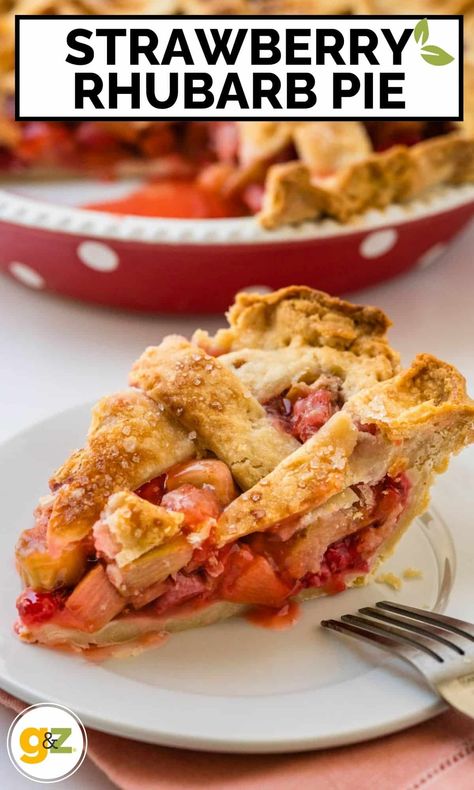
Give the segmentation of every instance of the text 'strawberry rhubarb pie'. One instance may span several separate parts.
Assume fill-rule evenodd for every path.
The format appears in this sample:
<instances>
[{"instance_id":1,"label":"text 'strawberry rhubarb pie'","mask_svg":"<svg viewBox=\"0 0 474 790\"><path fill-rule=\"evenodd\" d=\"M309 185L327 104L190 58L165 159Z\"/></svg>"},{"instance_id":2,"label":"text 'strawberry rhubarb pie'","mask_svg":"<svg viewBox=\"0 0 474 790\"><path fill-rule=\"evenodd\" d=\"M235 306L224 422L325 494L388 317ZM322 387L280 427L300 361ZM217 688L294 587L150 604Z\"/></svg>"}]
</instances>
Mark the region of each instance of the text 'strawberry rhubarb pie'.
<instances>
[{"instance_id":1,"label":"text 'strawberry rhubarb pie'","mask_svg":"<svg viewBox=\"0 0 474 790\"><path fill-rule=\"evenodd\" d=\"M329 217L343 223L371 208L383 209L393 203L404 203L431 192L436 187L474 182L474 0L418 0L402 3L391 0L169 0L114 0L107 4L109 13L278 14L408 14L465 13L465 121L461 123L425 122L324 122L320 121L282 122L74 122L14 122L13 117L13 21L15 13L103 13L101 0L0 0L0 87L0 173L4 178L70 174L112 177L141 174L147 177L146 186L119 200L95 203L88 208L128 214L169 217L216 218L255 215L266 229Z\"/></svg>"},{"instance_id":2,"label":"text 'strawberry rhubarb pie'","mask_svg":"<svg viewBox=\"0 0 474 790\"><path fill-rule=\"evenodd\" d=\"M15 554L24 589L18 600L17 634L26 641L83 651L90 659L132 653L159 642L166 634L244 613L260 623L286 625L297 616L297 601L338 592L366 581L395 545L414 517L426 508L433 476L446 468L450 456L474 439L474 404L466 395L464 379L453 367L428 355L419 355L408 369L399 372L398 358L386 341L387 318L378 309L352 305L305 287L291 287L266 296L240 294L229 313L230 326L212 337L198 331L191 342L180 336L166 337L159 346L148 348L131 369L130 389L104 399L95 407L85 449L75 451L50 480L50 494L39 501L34 526L21 534Z\"/></svg>"}]
</instances>

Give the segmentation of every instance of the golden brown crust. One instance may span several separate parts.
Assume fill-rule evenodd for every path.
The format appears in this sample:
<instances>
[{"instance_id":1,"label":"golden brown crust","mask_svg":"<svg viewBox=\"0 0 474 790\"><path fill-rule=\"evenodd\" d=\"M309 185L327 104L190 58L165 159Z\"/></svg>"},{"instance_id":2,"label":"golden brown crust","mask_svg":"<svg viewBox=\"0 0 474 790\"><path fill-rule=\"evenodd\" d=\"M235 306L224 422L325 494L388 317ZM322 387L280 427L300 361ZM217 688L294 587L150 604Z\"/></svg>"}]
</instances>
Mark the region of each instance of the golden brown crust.
<instances>
[{"instance_id":1,"label":"golden brown crust","mask_svg":"<svg viewBox=\"0 0 474 790\"><path fill-rule=\"evenodd\" d=\"M104 398L93 410L92 422L85 448L75 452L51 478L50 485L54 495L51 517L48 526L48 542L51 547L80 540L88 534L109 496L120 489L135 489L143 483L160 474L173 464L191 457L197 452L196 444L181 427L173 424L159 407L141 391L130 391Z\"/></svg>"},{"instance_id":2,"label":"golden brown crust","mask_svg":"<svg viewBox=\"0 0 474 790\"><path fill-rule=\"evenodd\" d=\"M215 337L210 337L202 332L197 332L194 337L196 342L208 344L222 353L248 348L276 349L288 346L292 341L299 340L301 344L313 347L328 347L351 351L355 354L384 354L390 359L398 359L387 343L386 333L391 323L385 314L378 308L353 304L305 286L289 286L266 295L245 293L239 293L227 314L230 328L219 330Z\"/></svg>"},{"instance_id":3,"label":"golden brown crust","mask_svg":"<svg viewBox=\"0 0 474 790\"><path fill-rule=\"evenodd\" d=\"M332 497L359 483L373 484L388 474L395 477L402 472L420 471L426 475L445 470L450 456L474 441L474 402L468 398L463 377L451 366L428 355L419 355L409 369L389 380L357 393L324 427L250 490L231 503L218 522L219 539L221 545L250 533L264 531L287 519L315 511ZM359 426L377 426L378 432L375 436Z\"/></svg>"},{"instance_id":4,"label":"golden brown crust","mask_svg":"<svg viewBox=\"0 0 474 790\"><path fill-rule=\"evenodd\" d=\"M200 443L226 462L241 487L247 489L273 469L279 461L298 447L297 441L287 434L273 427L264 409L248 390L242 385L239 379L217 360L182 338L168 338L160 346L148 348L132 369L130 383L144 390L152 399L164 404L174 418L199 437Z\"/></svg>"},{"instance_id":5,"label":"golden brown crust","mask_svg":"<svg viewBox=\"0 0 474 790\"><path fill-rule=\"evenodd\" d=\"M389 346L385 335L390 323L384 313L376 308L358 306L305 287L292 286L266 295L240 293L228 314L230 328L219 330L213 338L201 330L195 333L194 342L213 353L219 353L221 363L230 368L263 404L299 382L313 383L321 376L334 376L340 380L343 396L347 398L360 389L390 378L399 370L399 356Z\"/></svg>"},{"instance_id":6,"label":"golden brown crust","mask_svg":"<svg viewBox=\"0 0 474 790\"><path fill-rule=\"evenodd\" d=\"M258 216L259 222L264 228L271 230L286 224L296 224L322 217L325 206L324 194L312 183L310 171L304 164L297 162L291 162L273 166L267 173L265 184L265 189L262 208Z\"/></svg>"},{"instance_id":7,"label":"golden brown crust","mask_svg":"<svg viewBox=\"0 0 474 790\"><path fill-rule=\"evenodd\" d=\"M251 489L232 502L224 512L218 523L218 538L220 546L254 532L262 532L286 519L306 512L317 507L346 487L347 465L356 445L358 432L349 416L341 412L333 417L325 426Z\"/></svg>"},{"instance_id":8,"label":"golden brown crust","mask_svg":"<svg viewBox=\"0 0 474 790\"><path fill-rule=\"evenodd\" d=\"M473 38L472 50L469 50L473 59L465 63L464 75L465 95L464 121L459 123L458 127L464 135L470 139L474 139L474 13L470 16L472 20Z\"/></svg>"},{"instance_id":9,"label":"golden brown crust","mask_svg":"<svg viewBox=\"0 0 474 790\"><path fill-rule=\"evenodd\" d=\"M254 13L253 3L250 3L249 0L180 0L179 9L181 12L189 15L200 14L204 15L221 14L235 15L240 14L249 14Z\"/></svg>"},{"instance_id":10,"label":"golden brown crust","mask_svg":"<svg viewBox=\"0 0 474 790\"><path fill-rule=\"evenodd\" d=\"M389 322L386 316L375 308L357 306L305 287L292 287L264 296L240 294L229 314L231 328L222 332L222 340L206 339L212 343L223 342L229 350L257 352L257 357L249 353L242 366L233 352L217 360L183 339L170 338L161 347L147 351L133 369L132 383L149 392L151 399L141 390L133 390L103 399L94 409L86 447L74 453L52 477L50 483L54 496L48 531L50 547L80 540L88 534L110 495L119 490L133 490L173 465L209 449L228 462L237 479L244 488L250 487L298 447L296 440L272 425L260 403L299 380L314 381L321 375L330 374L340 376L346 398L360 388L391 377L398 368L398 357L389 347L385 335ZM273 349L282 351L282 359L259 358L258 354ZM264 383L257 371L262 362L271 374ZM166 416L164 406L176 417ZM289 339L297 346L287 346Z\"/></svg>"},{"instance_id":11,"label":"golden brown crust","mask_svg":"<svg viewBox=\"0 0 474 790\"><path fill-rule=\"evenodd\" d=\"M356 0L357 9L356 13L363 14L368 14L389 15L393 14L408 15L419 15L428 14L432 15L441 14L463 14L467 9L473 5L473 0Z\"/></svg>"},{"instance_id":12,"label":"golden brown crust","mask_svg":"<svg viewBox=\"0 0 474 790\"><path fill-rule=\"evenodd\" d=\"M397 370L397 357L382 353L371 356L364 354L357 355L350 351L343 351L326 346L315 348L301 344L297 341L286 348L274 349L244 349L226 354L220 357L220 362L234 372L242 382L261 403L265 403L300 384L313 384L320 381L322 388L331 377L338 382L340 393L345 400L360 390L390 378Z\"/></svg>"},{"instance_id":13,"label":"golden brown crust","mask_svg":"<svg viewBox=\"0 0 474 790\"><path fill-rule=\"evenodd\" d=\"M303 14L326 15L351 14L370 14L385 15L399 14L404 15L411 14L415 15L434 14L464 14L473 4L472 0L181 0L181 10L186 13L217 14L281 14L298 15Z\"/></svg>"},{"instance_id":14,"label":"golden brown crust","mask_svg":"<svg viewBox=\"0 0 474 790\"><path fill-rule=\"evenodd\" d=\"M455 368L426 353L416 357L411 367L389 381L359 393L347 403L345 409L362 423L376 425L385 438L399 449L399 455L395 463L406 466L420 467L427 463L436 472L444 471L449 455L458 452L466 445L474 441L474 402L467 396L464 378Z\"/></svg>"},{"instance_id":15,"label":"golden brown crust","mask_svg":"<svg viewBox=\"0 0 474 790\"><path fill-rule=\"evenodd\" d=\"M100 518L93 529L96 537L96 547L102 534L105 530L108 541L114 548L112 558L119 567L123 567L149 551L169 541L180 534L184 518L183 514L169 511L148 501L129 491L119 491L110 496Z\"/></svg>"},{"instance_id":16,"label":"golden brown crust","mask_svg":"<svg viewBox=\"0 0 474 790\"><path fill-rule=\"evenodd\" d=\"M365 126L359 122L327 122L321 121L316 123L314 122L298 123L294 129L293 138L298 157L312 172L322 176L332 174L367 158L371 153L373 149L371 141Z\"/></svg>"},{"instance_id":17,"label":"golden brown crust","mask_svg":"<svg viewBox=\"0 0 474 790\"><path fill-rule=\"evenodd\" d=\"M374 153L365 159L338 171L336 175L326 178L313 178L309 169L297 161L275 166L268 172L263 208L258 218L264 227L272 229L283 224L301 222L323 216L329 216L341 222L347 222L354 216L370 208L382 209L393 203L399 203L414 198L433 186L474 182L474 140L463 133L453 133L449 135L424 141L411 147L395 146L380 154Z\"/></svg>"},{"instance_id":18,"label":"golden brown crust","mask_svg":"<svg viewBox=\"0 0 474 790\"><path fill-rule=\"evenodd\" d=\"M405 197L410 198L440 184L458 184L474 182L474 139L459 133L453 133L448 135L424 141L413 147L412 156L416 169L416 177L411 191Z\"/></svg>"},{"instance_id":19,"label":"golden brown crust","mask_svg":"<svg viewBox=\"0 0 474 790\"><path fill-rule=\"evenodd\" d=\"M219 330L213 338L201 330L195 333L194 342L213 353L220 353L220 362L231 370L250 390L260 402L264 403L302 381L310 385L321 377L332 376L339 379L343 396L347 398L361 389L392 377L399 370L399 356L389 346L385 335L390 323L384 313L376 308L358 306L309 288L293 286L265 295L240 293L228 314L230 328Z\"/></svg>"},{"instance_id":20,"label":"golden brown crust","mask_svg":"<svg viewBox=\"0 0 474 790\"><path fill-rule=\"evenodd\" d=\"M321 174L331 173L366 157L372 152L372 145L364 125L359 122L292 121L245 121L238 123L239 143L239 161L242 168L255 168L255 164L259 162L268 163L290 145L294 145L300 161L307 165L311 172Z\"/></svg>"},{"instance_id":21,"label":"golden brown crust","mask_svg":"<svg viewBox=\"0 0 474 790\"><path fill-rule=\"evenodd\" d=\"M181 0L107 0L106 9L103 0L2 0L0 7L0 97L4 94L11 94L14 90L14 57L15 15L25 14L30 15L68 15L88 14L92 15L105 13L112 14L171 14L180 11Z\"/></svg>"}]
</instances>

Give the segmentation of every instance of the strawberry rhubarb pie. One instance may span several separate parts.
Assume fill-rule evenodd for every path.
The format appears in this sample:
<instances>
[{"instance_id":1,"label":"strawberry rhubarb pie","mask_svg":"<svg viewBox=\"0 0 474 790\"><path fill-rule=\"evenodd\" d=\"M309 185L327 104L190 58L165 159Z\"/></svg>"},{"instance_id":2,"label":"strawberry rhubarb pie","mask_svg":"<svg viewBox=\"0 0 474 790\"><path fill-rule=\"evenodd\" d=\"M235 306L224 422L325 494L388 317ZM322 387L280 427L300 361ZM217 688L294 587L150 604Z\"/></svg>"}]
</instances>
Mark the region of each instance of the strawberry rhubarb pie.
<instances>
[{"instance_id":1,"label":"strawberry rhubarb pie","mask_svg":"<svg viewBox=\"0 0 474 790\"><path fill-rule=\"evenodd\" d=\"M464 379L453 367L428 355L419 355L408 369L400 371L398 357L385 340L389 322L379 309L355 306L304 287L293 287L265 296L241 294L229 311L229 326L212 337L199 330L190 341L176 335L164 339L160 345L148 348L132 367L129 389L106 398L95 407L85 448L74 452L50 480L50 493L39 501L33 526L22 533L16 547L16 562L24 587L17 601L16 633L25 641L80 651L90 659L133 653L159 642L169 633L241 614L262 624L286 625L297 617L298 602L366 583L382 560L390 554L414 517L426 508L434 475L445 470L450 456L474 440L474 404L466 395Z\"/></svg>"},{"instance_id":2,"label":"strawberry rhubarb pie","mask_svg":"<svg viewBox=\"0 0 474 790\"><path fill-rule=\"evenodd\" d=\"M466 37L465 58L465 122L443 123L418 121L378 122L267 121L231 122L15 122L13 92L13 22L15 13L101 13L103 4L95 0L0 0L0 58L0 175L4 178L82 175L109 179L132 175L146 176L146 183L138 191L116 200L96 203L87 207L122 214L186 218L217 218L255 215L266 229L328 217L343 223L371 208L382 209L393 203L406 203L445 185L455 186L474 182L474 44L474 0L420 0L403 6L391 0L210 0L112 0L107 11L120 13L317 14L464 13Z\"/></svg>"}]
</instances>

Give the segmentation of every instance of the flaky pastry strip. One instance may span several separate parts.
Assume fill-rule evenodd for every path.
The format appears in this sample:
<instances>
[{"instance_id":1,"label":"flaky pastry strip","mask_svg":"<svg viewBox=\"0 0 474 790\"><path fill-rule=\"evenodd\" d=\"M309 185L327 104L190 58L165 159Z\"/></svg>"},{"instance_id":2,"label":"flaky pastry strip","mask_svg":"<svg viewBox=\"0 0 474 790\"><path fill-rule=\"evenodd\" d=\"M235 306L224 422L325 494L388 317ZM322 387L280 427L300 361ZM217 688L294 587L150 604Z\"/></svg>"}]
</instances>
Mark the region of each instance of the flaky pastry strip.
<instances>
[{"instance_id":1,"label":"flaky pastry strip","mask_svg":"<svg viewBox=\"0 0 474 790\"><path fill-rule=\"evenodd\" d=\"M193 336L193 342L218 355L244 349L281 349L295 342L303 346L316 347L328 347L352 352L355 356L384 357L392 375L398 370L399 357L389 346L386 335L391 323L385 314L376 307L356 305L305 286L290 286L267 294L239 293L227 314L230 328L219 330L213 338L199 329Z\"/></svg>"},{"instance_id":2,"label":"flaky pastry strip","mask_svg":"<svg viewBox=\"0 0 474 790\"><path fill-rule=\"evenodd\" d=\"M264 409L237 377L216 359L180 337L168 337L160 346L148 348L132 368L129 383L144 390L152 399L164 404L172 416L189 430L195 432L202 446L210 450L228 465L240 486L246 489L266 475L284 458L299 446L297 440L273 426Z\"/></svg>"},{"instance_id":3,"label":"flaky pastry strip","mask_svg":"<svg viewBox=\"0 0 474 790\"><path fill-rule=\"evenodd\" d=\"M349 416L339 412L316 434L283 461L269 474L228 506L218 521L218 541L221 546L253 532L262 532L286 519L315 508L346 487L347 467L358 440L358 432Z\"/></svg>"},{"instance_id":4,"label":"flaky pastry strip","mask_svg":"<svg viewBox=\"0 0 474 790\"><path fill-rule=\"evenodd\" d=\"M9 94L14 92L15 15L71 15L88 14L92 15L109 14L172 14L181 10L181 0L107 0L106 4L103 0L4 0L0 5L0 96L2 92Z\"/></svg>"},{"instance_id":5,"label":"flaky pastry strip","mask_svg":"<svg viewBox=\"0 0 474 790\"><path fill-rule=\"evenodd\" d=\"M413 466L419 467L428 462L437 473L445 470L449 454L457 453L466 445L474 441L474 402L466 394L465 379L454 367L427 354L419 354L411 366L392 379L355 395L343 408L362 424L376 425L383 437L397 448L396 458L392 472L396 473L398 464L401 469Z\"/></svg>"},{"instance_id":6,"label":"flaky pastry strip","mask_svg":"<svg viewBox=\"0 0 474 790\"><path fill-rule=\"evenodd\" d=\"M220 362L234 372L245 386L249 389L259 402L264 403L286 392L291 386L300 382L312 384L321 376L335 376L341 383L341 394L345 400L360 390L390 378L395 373L393 361L382 355L371 356L365 355L357 356L350 351L344 351L327 347L314 347L302 345L297 341L285 348L272 350L252 349L231 352L220 357Z\"/></svg>"},{"instance_id":7,"label":"flaky pastry strip","mask_svg":"<svg viewBox=\"0 0 474 790\"><path fill-rule=\"evenodd\" d=\"M57 545L80 540L88 534L110 495L122 489L133 490L145 482L159 475L174 464L194 456L198 450L196 444L181 427L175 425L157 404L140 391L127 391L103 399L94 408L87 443L84 449L74 452L62 467L51 477L50 486L54 496L51 515L48 526L48 543L52 551Z\"/></svg>"},{"instance_id":8,"label":"flaky pastry strip","mask_svg":"<svg viewBox=\"0 0 474 790\"><path fill-rule=\"evenodd\" d=\"M345 222L370 208L385 208L392 203L401 203L422 194L424 190L435 185L469 183L474 180L474 139L456 132L452 135L428 140L411 147L395 146L380 154L374 153L366 159L339 171L335 176L325 179L314 179L306 166L298 162L272 166L268 173L263 207L259 219L263 226L270 229L289 222L294 223L326 216Z\"/></svg>"},{"instance_id":9,"label":"flaky pastry strip","mask_svg":"<svg viewBox=\"0 0 474 790\"><path fill-rule=\"evenodd\" d=\"M153 504L129 491L119 491L110 496L98 522L94 525L94 533L97 549L101 546L107 559L113 559L119 567L123 567L152 549L168 542L173 538L180 534L184 518L184 514L174 512Z\"/></svg>"},{"instance_id":10,"label":"flaky pastry strip","mask_svg":"<svg viewBox=\"0 0 474 790\"><path fill-rule=\"evenodd\" d=\"M408 370L351 398L342 410L331 418L322 429L290 456L284 460L267 476L229 505L218 522L219 543L223 545L247 534L264 531L288 519L314 510L333 496L358 483L375 483L387 474L394 476L410 470L423 470L427 464L429 473L445 471L450 456L474 440L474 404L466 395L464 379L454 368L428 355L419 355ZM379 431L375 436L363 429L364 425L376 425Z\"/></svg>"},{"instance_id":11,"label":"flaky pastry strip","mask_svg":"<svg viewBox=\"0 0 474 790\"><path fill-rule=\"evenodd\" d=\"M467 9L473 5L473 0L355 0L356 14L386 15L398 14L401 15L419 15L428 14L432 15L441 14L463 14Z\"/></svg>"}]
</instances>

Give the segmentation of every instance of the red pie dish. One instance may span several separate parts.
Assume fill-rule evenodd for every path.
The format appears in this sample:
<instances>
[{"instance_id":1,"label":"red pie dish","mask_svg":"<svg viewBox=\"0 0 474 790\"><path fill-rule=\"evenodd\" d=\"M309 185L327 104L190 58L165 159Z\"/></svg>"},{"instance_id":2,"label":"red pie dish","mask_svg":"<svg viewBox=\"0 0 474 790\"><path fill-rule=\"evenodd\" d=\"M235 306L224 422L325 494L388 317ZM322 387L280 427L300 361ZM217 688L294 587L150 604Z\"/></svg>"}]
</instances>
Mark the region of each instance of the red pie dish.
<instances>
[{"instance_id":1,"label":"red pie dish","mask_svg":"<svg viewBox=\"0 0 474 790\"><path fill-rule=\"evenodd\" d=\"M75 181L54 186L53 203L50 189L39 184L22 194L16 185L0 191L0 270L27 286L98 304L142 311L179 312L216 312L224 309L238 291L255 288L275 289L296 280L338 294L365 287L435 261L473 216L474 188L470 185L440 188L425 199L382 210L371 210L343 225L331 219L282 227L272 231L261 228L254 216L214 219L175 219L117 215L110 212L94 211L67 205L72 191L82 190ZM85 183L78 202L83 204L91 193Z\"/></svg>"},{"instance_id":2,"label":"red pie dish","mask_svg":"<svg viewBox=\"0 0 474 790\"><path fill-rule=\"evenodd\" d=\"M53 194L48 187L21 195L0 195L0 267L26 284L98 303L136 310L214 312L224 309L238 291L254 287L274 289L298 280L336 294L357 289L433 261L472 216L474 189L474 68L472 54L472 14L466 14L463 121L234 121L14 122L13 38L15 2L0 23L7 46L0 64L0 179L75 178ZM301 13L309 4L298 0L246 1L242 0L178 0L170 9L178 13ZM395 4L355 2L349 9L354 13L387 13ZM145 176L147 183L124 194L120 180L128 176ZM136 11L146 13L149 2L141 0ZM85 179L83 193L76 189L77 178ZM322 5L316 0L310 10L319 14ZM54 12L64 8L54 3Z\"/></svg>"}]
</instances>

